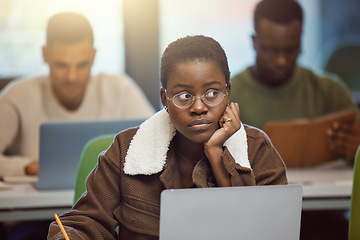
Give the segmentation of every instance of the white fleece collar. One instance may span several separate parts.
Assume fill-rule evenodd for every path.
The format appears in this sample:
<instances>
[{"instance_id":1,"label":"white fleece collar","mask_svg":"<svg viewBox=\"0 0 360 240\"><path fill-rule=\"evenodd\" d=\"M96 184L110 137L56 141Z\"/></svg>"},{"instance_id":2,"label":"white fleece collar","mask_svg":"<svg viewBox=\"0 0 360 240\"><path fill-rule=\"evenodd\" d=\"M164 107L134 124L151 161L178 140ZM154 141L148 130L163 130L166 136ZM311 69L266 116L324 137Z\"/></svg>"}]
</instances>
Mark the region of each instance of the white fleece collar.
<instances>
[{"instance_id":1,"label":"white fleece collar","mask_svg":"<svg viewBox=\"0 0 360 240\"><path fill-rule=\"evenodd\" d=\"M177 132L170 119L168 114L165 110L161 110L153 116L142 123L133 138L128 149L124 165L124 173L131 175L137 175L139 174L150 175L158 173L162 170L165 164L170 142ZM244 167L251 168L248 158L247 145L247 139L245 130L243 124L242 124L241 128L223 144L227 147L237 163Z\"/></svg>"}]
</instances>

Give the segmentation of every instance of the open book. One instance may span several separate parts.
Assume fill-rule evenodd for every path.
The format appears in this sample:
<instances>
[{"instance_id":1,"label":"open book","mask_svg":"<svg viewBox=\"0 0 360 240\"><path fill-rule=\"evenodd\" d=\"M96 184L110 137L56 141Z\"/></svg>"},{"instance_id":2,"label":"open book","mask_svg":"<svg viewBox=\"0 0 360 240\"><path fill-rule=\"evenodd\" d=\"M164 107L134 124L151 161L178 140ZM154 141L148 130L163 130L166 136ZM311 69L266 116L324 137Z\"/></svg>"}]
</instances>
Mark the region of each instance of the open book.
<instances>
[{"instance_id":1,"label":"open book","mask_svg":"<svg viewBox=\"0 0 360 240\"><path fill-rule=\"evenodd\" d=\"M343 157L329 148L327 140L327 131L332 125L336 121L340 123L353 124L355 123L355 115L354 111L343 111L319 117L312 120L308 119L297 119L285 121L279 121L267 122L264 126L264 130L283 159L287 167L310 167Z\"/></svg>"}]
</instances>

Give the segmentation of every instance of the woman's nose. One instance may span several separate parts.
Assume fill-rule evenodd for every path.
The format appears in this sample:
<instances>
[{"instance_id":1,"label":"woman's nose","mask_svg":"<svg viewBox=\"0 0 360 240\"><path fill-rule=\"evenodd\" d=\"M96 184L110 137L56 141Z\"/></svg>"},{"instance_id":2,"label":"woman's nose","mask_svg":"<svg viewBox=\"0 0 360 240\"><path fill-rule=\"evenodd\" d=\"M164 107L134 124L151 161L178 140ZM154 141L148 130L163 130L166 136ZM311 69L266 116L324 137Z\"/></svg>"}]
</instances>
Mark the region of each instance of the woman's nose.
<instances>
[{"instance_id":1,"label":"woman's nose","mask_svg":"<svg viewBox=\"0 0 360 240\"><path fill-rule=\"evenodd\" d=\"M204 103L201 97L202 96L196 96L194 100L194 102L190 108L190 111L195 113L198 114L203 114L203 113L208 111L207 105Z\"/></svg>"}]
</instances>

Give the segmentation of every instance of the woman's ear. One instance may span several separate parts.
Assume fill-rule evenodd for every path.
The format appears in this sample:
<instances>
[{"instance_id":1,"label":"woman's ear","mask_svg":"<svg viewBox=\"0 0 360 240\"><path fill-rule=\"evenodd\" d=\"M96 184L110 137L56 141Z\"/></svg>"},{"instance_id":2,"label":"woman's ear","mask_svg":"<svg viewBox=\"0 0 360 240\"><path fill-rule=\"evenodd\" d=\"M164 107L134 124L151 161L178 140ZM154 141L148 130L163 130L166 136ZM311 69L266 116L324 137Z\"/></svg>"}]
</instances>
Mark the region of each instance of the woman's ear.
<instances>
[{"instance_id":1,"label":"woman's ear","mask_svg":"<svg viewBox=\"0 0 360 240\"><path fill-rule=\"evenodd\" d=\"M164 107L166 111L168 111L167 108L167 104L165 90L166 89L162 88L160 90L160 95L162 104Z\"/></svg>"}]
</instances>

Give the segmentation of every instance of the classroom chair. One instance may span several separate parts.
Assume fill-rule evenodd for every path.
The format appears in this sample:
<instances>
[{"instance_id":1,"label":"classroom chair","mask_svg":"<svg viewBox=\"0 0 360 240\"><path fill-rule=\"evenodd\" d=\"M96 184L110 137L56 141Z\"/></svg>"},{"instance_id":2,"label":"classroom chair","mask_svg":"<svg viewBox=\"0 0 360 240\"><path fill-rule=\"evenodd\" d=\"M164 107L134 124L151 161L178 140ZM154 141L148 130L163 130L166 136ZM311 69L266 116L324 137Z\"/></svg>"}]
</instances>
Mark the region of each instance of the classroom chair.
<instances>
[{"instance_id":1,"label":"classroom chair","mask_svg":"<svg viewBox=\"0 0 360 240\"><path fill-rule=\"evenodd\" d=\"M359 147L356 154L354 166L353 177L352 195L351 200L350 216L349 223L349 240L356 240L360 239L360 145Z\"/></svg>"},{"instance_id":2,"label":"classroom chair","mask_svg":"<svg viewBox=\"0 0 360 240\"><path fill-rule=\"evenodd\" d=\"M111 144L116 134L107 134L103 135L93 138L88 141L83 150L80 159L77 175L75 187L74 204L82 195L86 189L85 185L86 179L89 174L95 166L97 164L98 156L101 152L107 149Z\"/></svg>"}]
</instances>

